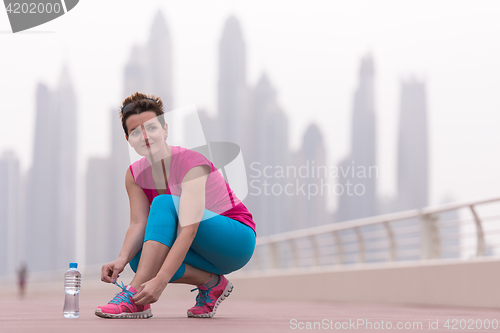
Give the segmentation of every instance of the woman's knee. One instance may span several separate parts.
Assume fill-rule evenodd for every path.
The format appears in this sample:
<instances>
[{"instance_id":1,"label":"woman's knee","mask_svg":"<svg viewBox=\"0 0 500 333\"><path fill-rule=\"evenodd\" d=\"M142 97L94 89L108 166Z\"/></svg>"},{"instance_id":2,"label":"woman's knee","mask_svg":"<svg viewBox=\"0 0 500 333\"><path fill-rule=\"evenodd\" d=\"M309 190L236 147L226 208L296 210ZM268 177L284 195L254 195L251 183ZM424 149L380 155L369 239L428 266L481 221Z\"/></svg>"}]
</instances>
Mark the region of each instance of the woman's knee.
<instances>
[{"instance_id":1,"label":"woman's knee","mask_svg":"<svg viewBox=\"0 0 500 333\"><path fill-rule=\"evenodd\" d=\"M142 252L142 248L134 257L129 263L129 265L133 272L136 273L137 271L137 270L141 256Z\"/></svg>"},{"instance_id":2,"label":"woman's knee","mask_svg":"<svg viewBox=\"0 0 500 333\"><path fill-rule=\"evenodd\" d=\"M178 197L169 195L161 195L154 198L151 206L148 219L147 228L151 229L157 226L168 227L176 227L178 219L177 208L178 210Z\"/></svg>"},{"instance_id":3,"label":"woman's knee","mask_svg":"<svg viewBox=\"0 0 500 333\"><path fill-rule=\"evenodd\" d=\"M150 240L154 240L164 244L169 247L171 247L176 237L177 232L178 218L177 210L179 197L168 195L160 195L154 199L150 210L145 233L144 241Z\"/></svg>"},{"instance_id":4,"label":"woman's knee","mask_svg":"<svg viewBox=\"0 0 500 333\"><path fill-rule=\"evenodd\" d=\"M186 270L186 268L185 263L182 263L178 269L174 274L170 280L169 283L171 283L181 278L184 274Z\"/></svg>"},{"instance_id":5,"label":"woman's knee","mask_svg":"<svg viewBox=\"0 0 500 333\"><path fill-rule=\"evenodd\" d=\"M151 205L150 211L153 210L169 211L173 213L177 213L179 204L179 197L171 195L163 194L165 195L160 195L155 197L152 202Z\"/></svg>"}]
</instances>

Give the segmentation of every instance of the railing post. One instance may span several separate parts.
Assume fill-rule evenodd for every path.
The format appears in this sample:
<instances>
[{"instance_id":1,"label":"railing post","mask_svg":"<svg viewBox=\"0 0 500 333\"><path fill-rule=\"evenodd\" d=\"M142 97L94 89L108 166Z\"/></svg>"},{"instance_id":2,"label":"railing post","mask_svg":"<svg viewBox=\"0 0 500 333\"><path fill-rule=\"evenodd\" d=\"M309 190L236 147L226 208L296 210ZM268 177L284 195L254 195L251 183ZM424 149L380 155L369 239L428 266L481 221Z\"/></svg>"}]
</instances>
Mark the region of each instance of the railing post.
<instances>
[{"instance_id":1,"label":"railing post","mask_svg":"<svg viewBox=\"0 0 500 333\"><path fill-rule=\"evenodd\" d=\"M262 264L260 258L259 247L257 246L256 245L253 256L252 257L254 267L251 268L254 270L263 270ZM256 269L253 268L255 267Z\"/></svg>"},{"instance_id":2,"label":"railing post","mask_svg":"<svg viewBox=\"0 0 500 333\"><path fill-rule=\"evenodd\" d=\"M421 224L421 259L433 259L441 257L440 250L441 244L440 246L439 228L437 223L438 219L432 214L425 214L420 216Z\"/></svg>"},{"instance_id":3,"label":"railing post","mask_svg":"<svg viewBox=\"0 0 500 333\"><path fill-rule=\"evenodd\" d=\"M274 269L278 269L280 266L279 247L277 242L273 242L269 244L271 253L270 258L271 256L271 267Z\"/></svg>"},{"instance_id":4,"label":"railing post","mask_svg":"<svg viewBox=\"0 0 500 333\"><path fill-rule=\"evenodd\" d=\"M319 261L320 263L319 256L320 258L318 244L315 235L310 235L309 238L311 244L313 249L313 265L315 266L319 266Z\"/></svg>"},{"instance_id":5,"label":"railing post","mask_svg":"<svg viewBox=\"0 0 500 333\"><path fill-rule=\"evenodd\" d=\"M333 238L334 238L337 250L337 264L341 265L344 263L344 259L342 243L341 239L338 233L338 231L333 231L332 234Z\"/></svg>"},{"instance_id":6,"label":"railing post","mask_svg":"<svg viewBox=\"0 0 500 333\"><path fill-rule=\"evenodd\" d=\"M389 256L389 261L395 261L396 259L396 245L394 233L391 226L390 222L386 221L383 223L388 235L390 247Z\"/></svg>"},{"instance_id":7,"label":"railing post","mask_svg":"<svg viewBox=\"0 0 500 333\"><path fill-rule=\"evenodd\" d=\"M291 251L291 263L293 268L297 268L298 266L298 253L297 249L296 240L295 239L291 239L289 240Z\"/></svg>"},{"instance_id":8,"label":"railing post","mask_svg":"<svg viewBox=\"0 0 500 333\"><path fill-rule=\"evenodd\" d=\"M359 227L354 227L357 238L358 244L358 252L359 250L358 261L360 263L364 263L365 261L365 247L364 240Z\"/></svg>"},{"instance_id":9,"label":"railing post","mask_svg":"<svg viewBox=\"0 0 500 333\"><path fill-rule=\"evenodd\" d=\"M484 232L483 230L481 221L478 214L477 213L474 205L469 206L474 217L475 225L476 225L477 241L477 256L484 256L485 254L485 245Z\"/></svg>"}]
</instances>

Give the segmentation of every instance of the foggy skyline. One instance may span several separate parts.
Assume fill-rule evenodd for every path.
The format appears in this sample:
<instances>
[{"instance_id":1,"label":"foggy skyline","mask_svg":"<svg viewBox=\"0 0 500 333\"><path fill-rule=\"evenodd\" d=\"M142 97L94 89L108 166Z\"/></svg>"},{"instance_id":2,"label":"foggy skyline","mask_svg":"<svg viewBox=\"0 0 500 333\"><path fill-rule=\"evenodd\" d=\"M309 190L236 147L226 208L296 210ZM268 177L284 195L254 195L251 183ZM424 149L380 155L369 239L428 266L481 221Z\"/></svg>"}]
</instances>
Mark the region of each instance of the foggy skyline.
<instances>
[{"instance_id":1,"label":"foggy skyline","mask_svg":"<svg viewBox=\"0 0 500 333\"><path fill-rule=\"evenodd\" d=\"M334 165L347 155L349 144L349 120L353 93L356 83L355 73L361 57L369 51L377 64L377 95L378 125L381 133L378 148L380 171L378 186L379 194L391 196L396 193L396 164L399 80L413 74L426 81L429 106L429 120L430 204L438 204L448 194L459 200L492 197L496 192L488 184L500 181L497 171L500 164L489 152L500 139L496 127L500 102L495 97L499 89L497 60L500 52L491 41L496 39L500 28L495 16L500 4L487 1L475 9L477 16L470 18L470 4L458 1L429 2L424 1L406 2L389 1L348 3L324 1L313 7L294 2L250 3L239 1L218 1L216 6L200 1L185 3L152 0L146 3L140 15L146 22L130 24L123 18L134 14L133 5L123 1L117 6L112 2L100 3L89 1L63 17L33 30L52 31L57 33L1 35L2 43L7 50L0 65L0 84L3 88L7 123L14 123L21 118L28 128L34 128L34 97L37 81L55 86L61 71L62 64L66 63L74 77L75 90L81 97L81 113L78 119L81 147L79 154L79 175L84 173L83 161L89 156L105 156L108 150L106 132L110 120L101 116L99 110L114 108L122 99L123 67L128 60L130 47L134 44L143 44L157 10L161 9L169 25L171 37L176 46L174 50L174 107L195 104L212 116L216 112L217 47L225 19L231 15L237 16L244 28L248 54L248 82L255 85L264 70L279 92L277 99L290 116L290 147L299 149L302 136L310 122L316 122L324 134L326 147L330 153L328 163ZM33 132L11 141L15 134L14 126L8 126L0 135L0 152L10 148L18 154L23 172L32 164ZM454 180L474 169L478 161L482 161L481 171L459 182ZM0 14L0 29L9 30L6 14ZM94 17L94 23L89 27L86 17ZM97 4L103 10L98 12L92 10ZM37 57L31 57L33 48L37 50Z\"/></svg>"},{"instance_id":2,"label":"foggy skyline","mask_svg":"<svg viewBox=\"0 0 500 333\"><path fill-rule=\"evenodd\" d=\"M399 80L413 73L426 81L428 90L430 139L433 143L429 153L433 163L430 167L430 204L437 204L449 193L459 200L494 196L494 190L488 186L492 179L499 182L500 161L492 158L488 152L499 138L495 126L500 104L494 97L499 88L497 60L500 54L491 42L500 31L500 27L494 16L500 5L496 2L486 2L474 9L480 19L470 18L471 3L452 1L436 3L423 1L401 3L396 1L364 2L357 3L321 2L315 7L290 2L265 4L266 11L262 12L258 3L219 1L217 6L195 1L188 4L165 1L149 1L140 15L152 24L156 12L161 9L169 23L171 36L176 45L173 57L176 62L173 75L175 107L193 104L213 115L216 109L216 50L225 19L231 15L237 16L244 27L248 53L248 82L255 84L264 70L279 91L278 100L290 115L290 146L298 150L301 137L309 123L316 120L324 133L330 164L337 164L348 152L351 97L355 87L354 73L363 54L370 50L378 66L377 91L377 106L381 136L377 146L380 156L379 192L383 195L395 195L396 183L392 176L396 171L396 148ZM128 60L130 45L142 42L151 24L128 24L132 7L121 1L119 7L113 2L99 3L91 1L60 19L46 24L41 31L57 31L53 34L1 35L7 52L0 67L0 83L6 96L6 109L15 111L7 117L9 124L21 116L28 127L34 128L34 93L38 80L54 86L60 74L62 63L67 63L75 78L75 89L82 97L82 112L79 117L80 139L83 143L79 156L79 174L83 172L82 162L88 156L106 156L105 133L109 120L98 116L97 110L116 107L122 97L122 68ZM17 152L24 172L31 165L32 132L13 142L14 129L9 127L0 133L0 152L8 148ZM485 161L482 172L460 182L453 181L473 168L477 160ZM7 31L9 26L6 14L1 14L0 27ZM95 17L94 25L88 26L87 15ZM36 58L29 56L35 47L38 53ZM94 5L99 5L102 11L92 12ZM192 12L193 5L200 10Z\"/></svg>"}]
</instances>

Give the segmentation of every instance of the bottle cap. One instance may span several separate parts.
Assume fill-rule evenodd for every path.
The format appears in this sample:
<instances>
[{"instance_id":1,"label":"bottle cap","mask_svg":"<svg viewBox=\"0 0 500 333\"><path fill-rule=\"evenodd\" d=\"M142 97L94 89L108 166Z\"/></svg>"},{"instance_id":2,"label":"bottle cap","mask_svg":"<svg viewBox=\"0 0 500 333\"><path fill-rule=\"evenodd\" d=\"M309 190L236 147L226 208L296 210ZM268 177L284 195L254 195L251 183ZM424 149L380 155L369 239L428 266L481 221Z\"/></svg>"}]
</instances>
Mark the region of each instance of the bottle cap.
<instances>
[{"instance_id":1,"label":"bottle cap","mask_svg":"<svg viewBox=\"0 0 500 333\"><path fill-rule=\"evenodd\" d=\"M71 268L77 268L78 267L78 263L70 263L69 266Z\"/></svg>"}]
</instances>

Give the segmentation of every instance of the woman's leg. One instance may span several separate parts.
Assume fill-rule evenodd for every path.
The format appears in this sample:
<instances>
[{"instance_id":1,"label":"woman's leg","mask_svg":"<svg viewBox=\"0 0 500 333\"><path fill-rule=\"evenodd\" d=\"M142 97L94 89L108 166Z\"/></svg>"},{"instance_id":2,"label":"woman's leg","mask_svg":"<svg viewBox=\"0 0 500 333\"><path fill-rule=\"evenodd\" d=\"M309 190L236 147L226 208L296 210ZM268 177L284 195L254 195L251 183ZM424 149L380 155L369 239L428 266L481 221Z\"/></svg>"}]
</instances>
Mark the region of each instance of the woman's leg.
<instances>
[{"instance_id":1,"label":"woman's leg","mask_svg":"<svg viewBox=\"0 0 500 333\"><path fill-rule=\"evenodd\" d=\"M185 258L184 262L169 282L198 285L203 284L211 277L211 273L222 275L239 269L245 265L252 256L255 245L255 235L252 229L235 220L205 210L204 219L200 224L195 238ZM135 288L154 277L160 269L177 235L179 197L167 195L162 195L155 198L151 207L143 248L130 263L131 268L137 273L130 285Z\"/></svg>"},{"instance_id":2,"label":"woman's leg","mask_svg":"<svg viewBox=\"0 0 500 333\"><path fill-rule=\"evenodd\" d=\"M178 217L177 213L179 198L175 196L163 195L155 198L152 204L145 237L145 241L141 250L132 260L130 263L131 268L136 274L130 284L138 290L141 284L155 277L159 271L176 237L177 233ZM197 285L204 283L211 277L211 273L195 268L190 265L184 267L180 267L173 278L183 283ZM207 211L204 217L208 217L217 215L211 212Z\"/></svg>"},{"instance_id":3,"label":"woman's leg","mask_svg":"<svg viewBox=\"0 0 500 333\"><path fill-rule=\"evenodd\" d=\"M176 283L187 284L197 286L205 283L212 277L212 273L208 272L192 266L188 264L184 263L185 267L185 271L183 276L175 281L171 281L171 283Z\"/></svg>"},{"instance_id":4,"label":"woman's leg","mask_svg":"<svg viewBox=\"0 0 500 333\"><path fill-rule=\"evenodd\" d=\"M244 266L252 256L255 245L255 236L252 229L235 220L205 210L202 221L198 227L197 233L183 262L170 281L197 285L199 290L196 305L187 311L188 317L212 317L218 305L232 291L232 284L223 276L219 277L213 274L226 274ZM168 195L161 195L154 199L151 207L146 230L143 247L129 264L136 275L130 285L137 290L141 284L156 276L169 252L177 236L178 214L179 197ZM149 305L137 305L130 301L131 295L128 286L105 306L96 308L95 315L106 318L148 318L152 316Z\"/></svg>"},{"instance_id":5,"label":"woman's leg","mask_svg":"<svg viewBox=\"0 0 500 333\"><path fill-rule=\"evenodd\" d=\"M137 263L130 262L132 270L137 273L130 284L136 289L143 283L155 277L159 271L168 253L169 249L167 246L161 243L153 241L146 241L143 246L143 250L134 259ZM184 273L181 277L174 281L170 281L170 283L179 283L193 285L197 286L204 283L210 279L212 273L199 269L188 264L184 263L185 267ZM150 252L154 255L144 255L144 260L142 254L144 252ZM142 266L139 269L139 261Z\"/></svg>"},{"instance_id":6,"label":"woman's leg","mask_svg":"<svg viewBox=\"0 0 500 333\"><path fill-rule=\"evenodd\" d=\"M184 263L189 264L198 269L221 275L230 273L241 269L252 257L255 247L255 234L251 228L237 221L225 216L218 215L200 223L197 232L190 249L186 256Z\"/></svg>"},{"instance_id":7,"label":"woman's leg","mask_svg":"<svg viewBox=\"0 0 500 333\"><path fill-rule=\"evenodd\" d=\"M154 278L159 271L170 249L170 248L163 244L152 240L148 240L143 245L141 257L136 273L136 274L130 283L131 287L132 285L137 291L142 284Z\"/></svg>"},{"instance_id":8,"label":"woman's leg","mask_svg":"<svg viewBox=\"0 0 500 333\"><path fill-rule=\"evenodd\" d=\"M225 298L229 296L233 289L233 284L223 275L241 269L250 259L253 253L255 246L255 234L251 228L239 222L224 216L218 215L200 223L194 240L183 262L187 268L189 263L194 268L211 272L215 274L211 278L198 285L199 292L194 306L187 310L187 317L205 318L214 316L218 306Z\"/></svg>"}]
</instances>

